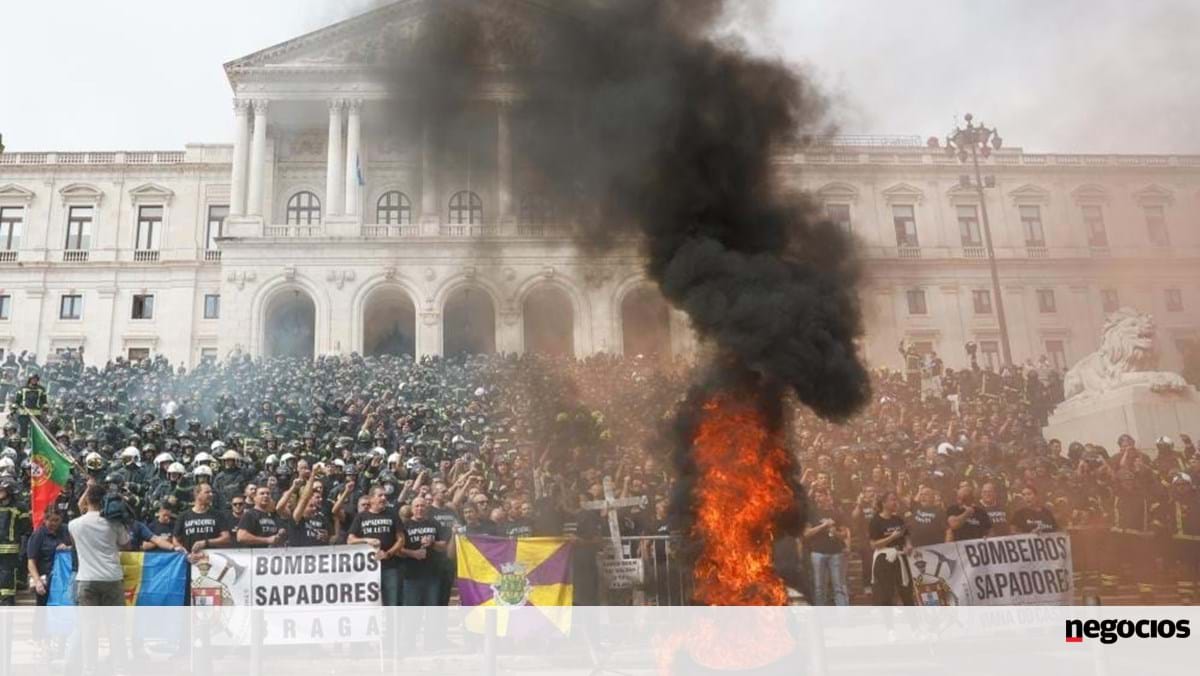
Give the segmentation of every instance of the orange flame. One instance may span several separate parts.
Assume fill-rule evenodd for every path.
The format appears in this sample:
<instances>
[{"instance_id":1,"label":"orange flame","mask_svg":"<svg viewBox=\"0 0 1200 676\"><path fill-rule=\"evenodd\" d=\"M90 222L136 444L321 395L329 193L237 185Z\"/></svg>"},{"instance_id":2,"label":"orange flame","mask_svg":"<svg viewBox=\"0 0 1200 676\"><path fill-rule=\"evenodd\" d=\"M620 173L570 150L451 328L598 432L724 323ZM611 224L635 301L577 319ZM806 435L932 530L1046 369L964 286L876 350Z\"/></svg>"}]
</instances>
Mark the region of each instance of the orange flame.
<instances>
[{"instance_id":1,"label":"orange flame","mask_svg":"<svg viewBox=\"0 0 1200 676\"><path fill-rule=\"evenodd\" d=\"M696 518L692 534L701 543L701 550L694 567L695 597L698 602L711 605L784 605L787 599L784 583L774 571L772 557L777 518L791 507L795 497L787 478L794 463L778 432L770 429L755 403L722 392L706 402L693 442L693 455L700 477L694 489L693 498Z\"/></svg>"}]
</instances>

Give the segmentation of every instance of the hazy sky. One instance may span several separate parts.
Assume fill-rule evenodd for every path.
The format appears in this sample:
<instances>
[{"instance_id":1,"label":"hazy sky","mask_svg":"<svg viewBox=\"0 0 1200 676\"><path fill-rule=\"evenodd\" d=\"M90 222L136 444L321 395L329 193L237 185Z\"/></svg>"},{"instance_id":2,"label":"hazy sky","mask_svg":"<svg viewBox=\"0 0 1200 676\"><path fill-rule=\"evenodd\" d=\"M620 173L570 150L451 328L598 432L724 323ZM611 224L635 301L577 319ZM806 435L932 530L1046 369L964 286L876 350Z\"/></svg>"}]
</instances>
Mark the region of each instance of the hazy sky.
<instances>
[{"instance_id":1,"label":"hazy sky","mask_svg":"<svg viewBox=\"0 0 1200 676\"><path fill-rule=\"evenodd\" d=\"M838 102L838 117L845 132L943 136L959 115L969 111L1000 130L1008 144L1045 152L1200 153L1200 77L1194 72L1200 61L1200 0L742 0L744 26L755 49L779 55L810 70ZM0 131L9 150L177 149L189 142L231 142L231 92L220 65L224 62L351 15L372 4L371 0L209 0L189 3L142 0L4 0L4 85L0 89Z\"/></svg>"}]
</instances>

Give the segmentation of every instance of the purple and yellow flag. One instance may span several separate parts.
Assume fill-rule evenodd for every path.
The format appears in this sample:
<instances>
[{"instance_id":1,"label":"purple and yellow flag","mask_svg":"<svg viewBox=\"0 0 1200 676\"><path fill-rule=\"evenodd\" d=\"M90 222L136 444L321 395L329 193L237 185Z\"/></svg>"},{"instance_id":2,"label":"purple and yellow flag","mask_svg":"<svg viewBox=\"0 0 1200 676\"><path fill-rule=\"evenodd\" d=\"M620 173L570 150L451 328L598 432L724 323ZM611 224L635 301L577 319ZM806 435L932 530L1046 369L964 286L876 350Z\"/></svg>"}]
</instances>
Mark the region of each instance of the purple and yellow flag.
<instances>
[{"instance_id":1,"label":"purple and yellow flag","mask_svg":"<svg viewBox=\"0 0 1200 676\"><path fill-rule=\"evenodd\" d=\"M461 606L494 607L503 610L497 617L497 631L501 636L510 633L511 611L525 607L530 609L519 614L522 626L540 616L564 633L569 632L570 620L569 608L573 600L571 569L572 546L568 539L541 537L511 539L500 537L474 535L456 537L458 585ZM468 627L477 630L477 622L468 617Z\"/></svg>"}]
</instances>

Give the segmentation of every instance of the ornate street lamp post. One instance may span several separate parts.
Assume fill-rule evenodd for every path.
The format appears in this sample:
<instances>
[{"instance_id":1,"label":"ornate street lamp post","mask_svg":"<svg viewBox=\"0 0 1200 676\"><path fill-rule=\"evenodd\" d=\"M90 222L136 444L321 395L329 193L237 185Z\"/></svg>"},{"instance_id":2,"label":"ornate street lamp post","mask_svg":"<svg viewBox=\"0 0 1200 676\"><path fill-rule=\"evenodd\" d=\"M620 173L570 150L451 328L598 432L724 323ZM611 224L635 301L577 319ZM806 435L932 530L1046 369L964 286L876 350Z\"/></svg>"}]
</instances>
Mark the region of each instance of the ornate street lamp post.
<instances>
[{"instance_id":1,"label":"ornate street lamp post","mask_svg":"<svg viewBox=\"0 0 1200 676\"><path fill-rule=\"evenodd\" d=\"M997 313L1001 342L1002 356L1005 364L1013 364L1010 343L996 260L984 192L984 183L980 172L979 157L988 158L993 148L999 150L1002 146L1002 140L995 128L988 128L980 124L973 124L973 114L965 114L966 127L953 129L946 137L946 151L949 156L956 156L962 164L970 161L973 165L975 177L974 186L977 190L980 204L987 257L990 269L994 301Z\"/></svg>"}]
</instances>

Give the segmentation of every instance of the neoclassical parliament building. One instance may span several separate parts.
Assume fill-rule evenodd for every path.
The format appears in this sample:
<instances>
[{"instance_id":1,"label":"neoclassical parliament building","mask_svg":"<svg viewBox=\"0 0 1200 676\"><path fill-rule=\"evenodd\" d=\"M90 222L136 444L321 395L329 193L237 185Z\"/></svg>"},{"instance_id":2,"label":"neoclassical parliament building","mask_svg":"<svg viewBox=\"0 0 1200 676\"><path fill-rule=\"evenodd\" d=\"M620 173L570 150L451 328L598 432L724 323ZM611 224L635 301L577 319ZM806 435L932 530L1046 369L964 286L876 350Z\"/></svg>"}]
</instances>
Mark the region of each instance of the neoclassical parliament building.
<instances>
[{"instance_id":1,"label":"neoclassical parliament building","mask_svg":"<svg viewBox=\"0 0 1200 676\"><path fill-rule=\"evenodd\" d=\"M667 307L644 273L637 241L627 241L600 255L583 257L572 243L573 224L523 184L521 150L511 134L513 100L523 94L503 86L482 86L461 118L463 143L434 143L427 120L404 116L379 71L381 44L413 38L431 0L404 0L224 64L233 95L230 142L185 145L182 150L6 152L0 155L0 350L49 354L82 346L87 363L160 354L185 367L237 352L261 355L500 352L691 354L697 347L685 316ZM1165 366L1179 368L1182 350L1200 335L1200 156L1160 155L1033 154L1014 147L994 152L983 168L989 187L984 190L1014 360L1047 358L1063 368L1096 348L1106 313L1123 305L1154 314ZM963 343L977 342L981 361L1000 362L1000 335L977 190L963 184L964 165L919 137L836 137L799 149L780 148L775 161L783 185L806 191L860 241L868 275L860 292L868 331L862 347L871 365L897 366L899 341L940 353L949 365L964 362ZM553 30L554 16L545 2L513 2L512 31Z\"/></svg>"}]
</instances>

